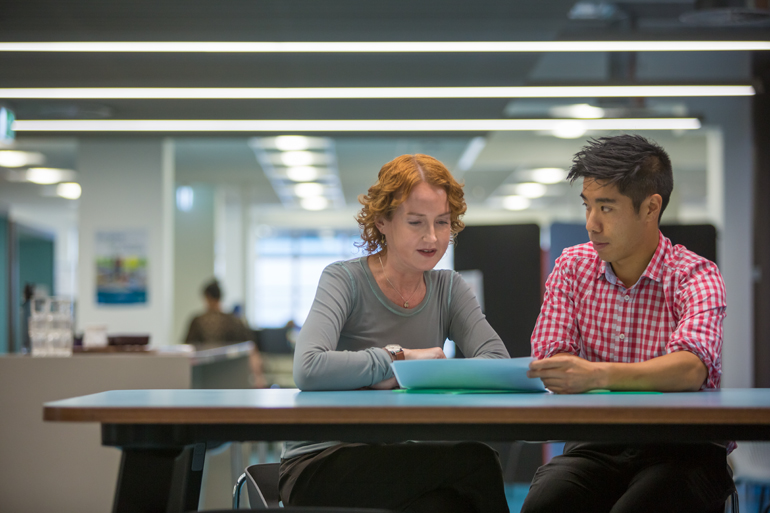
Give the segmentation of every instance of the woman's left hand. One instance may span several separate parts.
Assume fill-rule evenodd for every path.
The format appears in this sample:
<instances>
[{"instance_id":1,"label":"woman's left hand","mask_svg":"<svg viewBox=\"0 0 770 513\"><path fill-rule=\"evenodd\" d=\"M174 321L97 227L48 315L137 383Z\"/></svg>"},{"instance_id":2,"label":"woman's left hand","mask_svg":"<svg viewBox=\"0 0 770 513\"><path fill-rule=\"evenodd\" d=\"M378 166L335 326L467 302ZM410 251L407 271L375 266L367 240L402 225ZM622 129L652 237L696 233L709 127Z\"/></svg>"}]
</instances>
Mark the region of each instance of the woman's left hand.
<instances>
[{"instance_id":1,"label":"woman's left hand","mask_svg":"<svg viewBox=\"0 0 770 513\"><path fill-rule=\"evenodd\" d=\"M431 347L433 348L417 349L403 349L405 360L438 359L446 359L446 356L441 348L437 347ZM384 380L369 387L369 389L382 390L388 390L398 388L400 386L395 376L394 377Z\"/></svg>"},{"instance_id":2,"label":"woman's left hand","mask_svg":"<svg viewBox=\"0 0 770 513\"><path fill-rule=\"evenodd\" d=\"M441 347L430 347L432 348L418 349L403 349L405 360L440 359L446 359L446 356Z\"/></svg>"},{"instance_id":3,"label":"woman's left hand","mask_svg":"<svg viewBox=\"0 0 770 513\"><path fill-rule=\"evenodd\" d=\"M388 390L398 388L399 384L395 377L387 379L373 385L368 388L378 390Z\"/></svg>"}]
</instances>

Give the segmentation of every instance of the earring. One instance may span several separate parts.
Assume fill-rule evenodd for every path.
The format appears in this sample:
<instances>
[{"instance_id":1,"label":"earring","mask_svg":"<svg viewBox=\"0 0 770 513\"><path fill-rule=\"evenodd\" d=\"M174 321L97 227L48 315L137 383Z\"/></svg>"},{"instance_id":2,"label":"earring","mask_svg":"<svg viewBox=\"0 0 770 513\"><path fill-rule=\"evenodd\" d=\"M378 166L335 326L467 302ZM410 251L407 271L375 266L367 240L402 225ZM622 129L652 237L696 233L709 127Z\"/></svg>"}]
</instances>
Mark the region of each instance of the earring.
<instances>
[{"instance_id":1,"label":"earring","mask_svg":"<svg viewBox=\"0 0 770 513\"><path fill-rule=\"evenodd\" d=\"M381 237L380 245L383 247L385 247L387 244L387 242L384 234L382 234Z\"/></svg>"}]
</instances>

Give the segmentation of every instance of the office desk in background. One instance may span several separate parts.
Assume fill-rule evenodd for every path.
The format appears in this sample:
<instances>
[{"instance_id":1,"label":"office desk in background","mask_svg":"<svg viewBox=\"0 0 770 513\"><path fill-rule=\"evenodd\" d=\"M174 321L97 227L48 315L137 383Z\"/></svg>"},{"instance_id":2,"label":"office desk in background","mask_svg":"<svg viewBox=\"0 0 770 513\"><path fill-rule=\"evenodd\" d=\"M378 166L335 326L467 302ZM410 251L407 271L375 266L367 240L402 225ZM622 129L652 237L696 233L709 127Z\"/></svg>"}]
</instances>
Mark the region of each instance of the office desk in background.
<instances>
[{"instance_id":1,"label":"office desk in background","mask_svg":"<svg viewBox=\"0 0 770 513\"><path fill-rule=\"evenodd\" d=\"M113 500L121 458L120 451L100 444L100 430L97 424L74 423L59 425L43 422L40 405L45 402L109 390L150 388L177 389L248 386L248 353L252 343L243 343L205 352L178 352L179 345L166 352L161 348L148 354L134 353L81 354L66 358L34 358L22 355L0 355L0 493L0 512L35 513L53 511L65 513L101 512L110 510Z\"/></svg>"},{"instance_id":2,"label":"office desk in background","mask_svg":"<svg viewBox=\"0 0 770 513\"><path fill-rule=\"evenodd\" d=\"M136 510L177 512L197 509L206 442L272 440L334 440L370 442L393 442L407 440L475 440L490 441L595 440L633 442L673 442L727 440L770 440L770 389L731 389L715 392L656 394L591 394L566 396L546 394L426 394L392 391L302 392L295 390L144 390L107 392L44 404L44 418L49 421L101 423L103 445L123 448L121 470L113 511L119 513Z\"/></svg>"}]
</instances>

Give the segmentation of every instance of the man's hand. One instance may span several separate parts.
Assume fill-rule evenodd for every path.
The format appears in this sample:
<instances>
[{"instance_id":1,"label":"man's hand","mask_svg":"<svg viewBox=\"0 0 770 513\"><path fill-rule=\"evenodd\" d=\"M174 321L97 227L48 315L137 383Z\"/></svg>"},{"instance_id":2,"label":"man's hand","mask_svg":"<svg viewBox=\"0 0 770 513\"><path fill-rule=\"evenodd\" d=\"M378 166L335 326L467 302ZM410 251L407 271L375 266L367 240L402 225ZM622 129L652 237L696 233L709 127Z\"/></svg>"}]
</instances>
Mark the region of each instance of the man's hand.
<instances>
[{"instance_id":1,"label":"man's hand","mask_svg":"<svg viewBox=\"0 0 770 513\"><path fill-rule=\"evenodd\" d=\"M561 353L542 360L534 361L530 364L527 376L531 378L541 378L546 388L555 393L563 394L584 392L590 390L605 387L603 370L601 364L591 362L574 355Z\"/></svg>"},{"instance_id":2,"label":"man's hand","mask_svg":"<svg viewBox=\"0 0 770 513\"><path fill-rule=\"evenodd\" d=\"M627 363L605 362L591 362L571 354L561 353L545 359L532 362L527 375L532 378L539 377L547 388L556 393L579 393L594 389L603 389L633 391L652 391L669 392L698 391L708 377L708 369L698 356L686 351L680 351L659 356L643 362Z\"/></svg>"},{"instance_id":3,"label":"man's hand","mask_svg":"<svg viewBox=\"0 0 770 513\"><path fill-rule=\"evenodd\" d=\"M443 351L441 347L431 347L433 348L419 349L403 349L404 353L405 360L439 359L446 359L446 356Z\"/></svg>"}]
</instances>

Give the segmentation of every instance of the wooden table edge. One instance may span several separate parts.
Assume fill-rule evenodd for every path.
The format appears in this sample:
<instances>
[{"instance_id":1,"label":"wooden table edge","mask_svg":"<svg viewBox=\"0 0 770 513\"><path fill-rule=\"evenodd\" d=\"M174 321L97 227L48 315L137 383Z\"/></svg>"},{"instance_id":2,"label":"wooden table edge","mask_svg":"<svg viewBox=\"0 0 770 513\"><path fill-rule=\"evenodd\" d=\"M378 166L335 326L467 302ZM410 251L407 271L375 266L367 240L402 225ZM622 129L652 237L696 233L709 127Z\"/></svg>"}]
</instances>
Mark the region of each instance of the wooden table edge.
<instances>
[{"instance_id":1,"label":"wooden table edge","mask_svg":"<svg viewBox=\"0 0 770 513\"><path fill-rule=\"evenodd\" d=\"M720 408L698 407L675 410L657 407L611 407L473 408L472 412L454 407L308 407L294 408L190 407L80 407L44 406L43 420L55 422L95 422L115 424L372 424L616 424L679 424L704 425L716 423L730 425L770 425L770 410L750 407Z\"/></svg>"}]
</instances>

